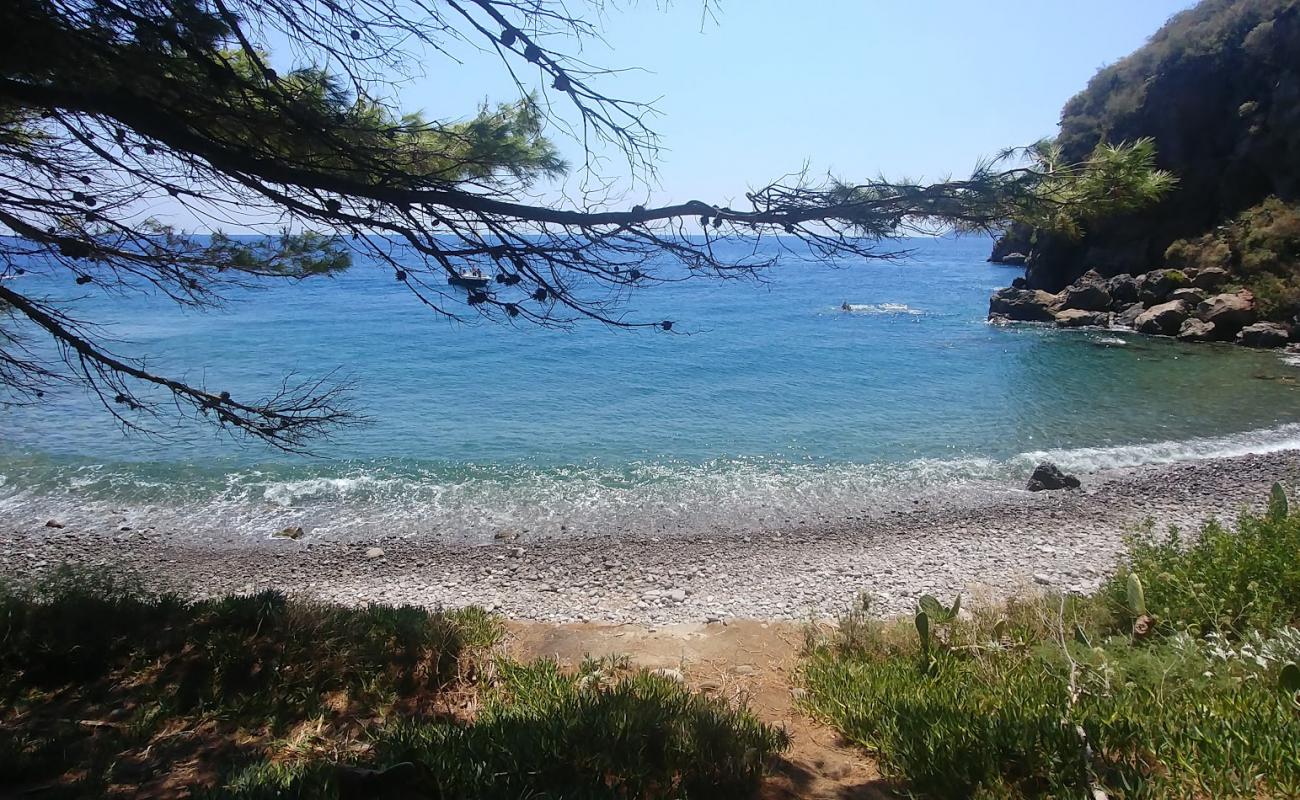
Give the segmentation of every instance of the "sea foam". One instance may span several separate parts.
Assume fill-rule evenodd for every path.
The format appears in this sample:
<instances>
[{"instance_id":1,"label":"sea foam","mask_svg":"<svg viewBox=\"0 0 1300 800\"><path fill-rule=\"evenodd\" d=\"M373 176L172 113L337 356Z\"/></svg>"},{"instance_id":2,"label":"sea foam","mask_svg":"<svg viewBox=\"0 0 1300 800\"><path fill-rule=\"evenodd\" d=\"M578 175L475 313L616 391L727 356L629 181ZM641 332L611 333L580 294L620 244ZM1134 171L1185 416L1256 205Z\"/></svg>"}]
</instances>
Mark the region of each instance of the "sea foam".
<instances>
[{"instance_id":1,"label":"sea foam","mask_svg":"<svg viewBox=\"0 0 1300 800\"><path fill-rule=\"evenodd\" d=\"M1300 424L1289 424L1274 428L1221 436L1196 438L1173 441L1161 441L1116 446L1045 450L1022 453L1013 460L1023 468L1029 468L1041 461L1050 461L1067 470L1093 471L1151 465L1269 453L1300 448Z\"/></svg>"}]
</instances>

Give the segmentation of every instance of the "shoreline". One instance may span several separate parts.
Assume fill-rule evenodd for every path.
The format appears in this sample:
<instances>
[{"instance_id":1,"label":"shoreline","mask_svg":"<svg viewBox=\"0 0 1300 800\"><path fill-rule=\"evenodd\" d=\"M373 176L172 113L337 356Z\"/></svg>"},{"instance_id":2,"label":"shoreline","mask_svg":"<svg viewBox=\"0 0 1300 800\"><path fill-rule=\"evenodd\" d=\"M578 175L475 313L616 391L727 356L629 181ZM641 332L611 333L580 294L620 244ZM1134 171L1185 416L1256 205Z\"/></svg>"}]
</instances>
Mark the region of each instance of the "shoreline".
<instances>
[{"instance_id":1,"label":"shoreline","mask_svg":"<svg viewBox=\"0 0 1300 800\"><path fill-rule=\"evenodd\" d=\"M733 618L798 619L834 617L847 609L860 591L872 594L877 613L908 613L922 593L947 598L959 591L972 600L1000 598L1033 588L1090 591L1123 551L1125 537L1151 518L1159 532L1171 525L1193 529L1212 516L1230 522L1244 507L1262 508L1274 480L1292 486L1300 476L1300 449L1259 454L1082 473L1082 490L1032 493L1009 489L973 506L919 503L915 510L832 520L837 509L826 508L822 522L743 534L684 537L639 535L545 538L472 545L387 536L354 541L270 539L206 542L171 533L47 528L41 523L0 527L0 578L21 578L39 574L64 562L134 575L148 587L204 595L271 589L348 604L376 601L434 606L482 605L509 618L534 621L662 624L718 622Z\"/></svg>"}]
</instances>

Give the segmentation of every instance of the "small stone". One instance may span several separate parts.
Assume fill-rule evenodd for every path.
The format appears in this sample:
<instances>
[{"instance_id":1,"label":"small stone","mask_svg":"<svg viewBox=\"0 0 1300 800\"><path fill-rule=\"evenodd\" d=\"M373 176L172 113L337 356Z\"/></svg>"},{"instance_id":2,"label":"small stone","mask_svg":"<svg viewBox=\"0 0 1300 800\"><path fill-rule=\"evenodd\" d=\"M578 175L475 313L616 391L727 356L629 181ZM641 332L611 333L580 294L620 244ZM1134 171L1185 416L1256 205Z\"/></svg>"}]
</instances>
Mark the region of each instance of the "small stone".
<instances>
[{"instance_id":1,"label":"small stone","mask_svg":"<svg viewBox=\"0 0 1300 800\"><path fill-rule=\"evenodd\" d=\"M1034 582L1041 585L1050 585L1054 582L1050 576L1043 573L1035 573L1033 577Z\"/></svg>"},{"instance_id":2,"label":"small stone","mask_svg":"<svg viewBox=\"0 0 1300 800\"><path fill-rule=\"evenodd\" d=\"M384 557L384 552L381 548L375 547L370 547L365 552L365 558L370 559L376 559Z\"/></svg>"},{"instance_id":3,"label":"small stone","mask_svg":"<svg viewBox=\"0 0 1300 800\"><path fill-rule=\"evenodd\" d=\"M525 552L524 548L520 547L513 547L508 550L507 555L512 558L521 558L524 556Z\"/></svg>"},{"instance_id":4,"label":"small stone","mask_svg":"<svg viewBox=\"0 0 1300 800\"><path fill-rule=\"evenodd\" d=\"M755 666L745 664L743 665L739 665L732 670L736 675L743 676L749 676L755 674Z\"/></svg>"},{"instance_id":5,"label":"small stone","mask_svg":"<svg viewBox=\"0 0 1300 800\"><path fill-rule=\"evenodd\" d=\"M296 540L302 538L305 533L303 528L299 526L289 526L278 531L272 536L276 538L286 538Z\"/></svg>"},{"instance_id":6,"label":"small stone","mask_svg":"<svg viewBox=\"0 0 1300 800\"><path fill-rule=\"evenodd\" d=\"M675 602L683 602L686 598L687 594L685 590L681 589L670 589L662 595Z\"/></svg>"},{"instance_id":7,"label":"small stone","mask_svg":"<svg viewBox=\"0 0 1300 800\"><path fill-rule=\"evenodd\" d=\"M64 524L54 519L50 519L45 523L45 527L55 529L61 529L65 527Z\"/></svg>"},{"instance_id":8,"label":"small stone","mask_svg":"<svg viewBox=\"0 0 1300 800\"><path fill-rule=\"evenodd\" d=\"M843 780L849 777L852 773L852 767L846 762L829 762L822 767L822 773L828 778L832 780Z\"/></svg>"},{"instance_id":9,"label":"small stone","mask_svg":"<svg viewBox=\"0 0 1300 800\"><path fill-rule=\"evenodd\" d=\"M651 671L652 674L680 683L684 683L684 677L681 671L677 669L667 668L658 668Z\"/></svg>"}]
</instances>

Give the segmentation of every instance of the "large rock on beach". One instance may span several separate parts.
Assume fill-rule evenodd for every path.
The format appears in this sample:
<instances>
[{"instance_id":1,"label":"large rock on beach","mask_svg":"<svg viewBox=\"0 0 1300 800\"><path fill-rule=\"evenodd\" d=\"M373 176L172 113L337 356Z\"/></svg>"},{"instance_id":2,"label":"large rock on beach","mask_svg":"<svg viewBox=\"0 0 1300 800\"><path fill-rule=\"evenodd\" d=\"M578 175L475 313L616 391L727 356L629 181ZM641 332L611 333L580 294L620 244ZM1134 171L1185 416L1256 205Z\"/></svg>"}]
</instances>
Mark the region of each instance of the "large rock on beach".
<instances>
[{"instance_id":1,"label":"large rock on beach","mask_svg":"<svg viewBox=\"0 0 1300 800\"><path fill-rule=\"evenodd\" d=\"M1145 273L1137 277L1135 281L1138 291L1139 300L1148 306L1156 305L1166 302L1173 291L1179 288L1189 285L1189 280L1184 273L1178 270L1166 269L1159 269Z\"/></svg>"},{"instance_id":2,"label":"large rock on beach","mask_svg":"<svg viewBox=\"0 0 1300 800\"><path fill-rule=\"evenodd\" d=\"M1034 470L1026 486L1027 490L1032 492L1048 490L1070 489L1079 488L1081 484L1078 478L1066 474L1051 462L1041 462Z\"/></svg>"},{"instance_id":3,"label":"large rock on beach","mask_svg":"<svg viewBox=\"0 0 1300 800\"><path fill-rule=\"evenodd\" d=\"M1060 308L1066 310L1109 311L1113 299L1106 287L1106 280L1097 272L1090 270L1060 293Z\"/></svg>"},{"instance_id":4,"label":"large rock on beach","mask_svg":"<svg viewBox=\"0 0 1300 800\"><path fill-rule=\"evenodd\" d=\"M1218 288L1229 280L1230 274L1226 269L1219 267L1206 267L1199 270L1192 279L1192 285L1199 289L1210 291Z\"/></svg>"},{"instance_id":5,"label":"large rock on beach","mask_svg":"<svg viewBox=\"0 0 1300 800\"><path fill-rule=\"evenodd\" d=\"M1237 341L1242 345L1259 348L1275 348L1285 346L1289 341L1291 332L1288 327L1280 323L1264 322L1259 322L1244 327L1237 335Z\"/></svg>"},{"instance_id":6,"label":"large rock on beach","mask_svg":"<svg viewBox=\"0 0 1300 800\"><path fill-rule=\"evenodd\" d=\"M1187 304L1181 301L1176 300L1159 304L1149 308L1137 317L1134 324L1137 330L1145 334L1174 336L1178 333L1182 324L1189 315L1189 308Z\"/></svg>"},{"instance_id":7,"label":"large rock on beach","mask_svg":"<svg viewBox=\"0 0 1300 800\"><path fill-rule=\"evenodd\" d=\"M1120 310L1112 319L1112 325L1133 328L1137 319L1145 310L1144 306L1140 303L1135 302Z\"/></svg>"},{"instance_id":8,"label":"large rock on beach","mask_svg":"<svg viewBox=\"0 0 1300 800\"><path fill-rule=\"evenodd\" d=\"M995 292L990 299L989 314L991 318L998 314L1017 321L1053 322L1055 318L1055 306L1058 299L1056 295L1040 290L1004 288Z\"/></svg>"},{"instance_id":9,"label":"large rock on beach","mask_svg":"<svg viewBox=\"0 0 1300 800\"><path fill-rule=\"evenodd\" d=\"M1109 324L1110 313L1103 311L1093 311L1074 309L1057 312L1055 320L1057 326L1066 328L1083 327L1103 327Z\"/></svg>"},{"instance_id":10,"label":"large rock on beach","mask_svg":"<svg viewBox=\"0 0 1300 800\"><path fill-rule=\"evenodd\" d=\"M1196 314L1199 319L1214 324L1219 337L1227 341L1237 334L1242 328L1255 322L1257 318L1253 296L1248 290L1236 293L1225 293L1216 295L1205 300L1197 305Z\"/></svg>"},{"instance_id":11,"label":"large rock on beach","mask_svg":"<svg viewBox=\"0 0 1300 800\"><path fill-rule=\"evenodd\" d=\"M1107 281L1106 290L1111 297L1114 310L1121 310L1127 306L1138 302L1139 293L1136 282L1132 275L1126 273L1114 276Z\"/></svg>"},{"instance_id":12,"label":"large rock on beach","mask_svg":"<svg viewBox=\"0 0 1300 800\"><path fill-rule=\"evenodd\" d=\"M1175 290L1169 294L1168 299L1170 301L1178 300L1186 303L1193 308L1205 300L1205 295L1201 290L1191 287L1184 287Z\"/></svg>"},{"instance_id":13,"label":"large rock on beach","mask_svg":"<svg viewBox=\"0 0 1300 800\"><path fill-rule=\"evenodd\" d=\"M1176 337L1181 341L1198 342L1213 341L1217 338L1214 324L1194 318L1189 318L1183 322Z\"/></svg>"}]
</instances>

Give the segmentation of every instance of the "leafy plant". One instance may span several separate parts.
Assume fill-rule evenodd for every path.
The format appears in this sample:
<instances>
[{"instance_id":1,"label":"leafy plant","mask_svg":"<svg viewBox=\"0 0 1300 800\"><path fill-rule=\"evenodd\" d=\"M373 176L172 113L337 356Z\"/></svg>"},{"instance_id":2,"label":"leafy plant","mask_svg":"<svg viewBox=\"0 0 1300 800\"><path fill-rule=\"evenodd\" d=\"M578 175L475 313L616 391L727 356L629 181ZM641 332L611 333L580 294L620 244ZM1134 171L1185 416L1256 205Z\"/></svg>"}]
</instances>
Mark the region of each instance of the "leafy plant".
<instances>
[{"instance_id":1,"label":"leafy plant","mask_svg":"<svg viewBox=\"0 0 1300 800\"><path fill-rule=\"evenodd\" d=\"M1300 693L1300 667L1294 662L1288 662L1281 670L1279 674L1279 684L1280 688L1293 694Z\"/></svg>"},{"instance_id":2,"label":"leafy plant","mask_svg":"<svg viewBox=\"0 0 1300 800\"><path fill-rule=\"evenodd\" d=\"M1292 798L1300 795L1300 763L1293 744L1300 739L1300 631L1295 626L1300 609L1300 519L1280 512L1276 493L1269 514L1242 516L1235 532L1210 523L1193 542L1185 542L1174 530L1165 541L1133 540L1129 557L1095 596L1017 598L992 609L973 609L967 620L952 619L949 645L939 649L920 637L927 668L883 650L818 648L803 663L808 708L874 754L880 766L908 794L932 797L1080 797L1102 792L1111 797ZM954 611L932 600L921 603L916 616L928 625ZM1160 618L1139 634L1139 621Z\"/></svg>"},{"instance_id":3,"label":"leafy plant","mask_svg":"<svg viewBox=\"0 0 1300 800\"><path fill-rule=\"evenodd\" d=\"M63 796L96 797L116 792L169 797L200 773L219 776L214 786L192 788L191 796L212 800L408 796L499 798L745 797L752 795L768 758L786 746L787 735L722 699L694 694L676 681L626 668L619 660L589 661L574 675L549 662L488 661L488 650L501 636L501 622L477 608L446 612L378 604L357 608L299 601L271 592L198 601L149 593L111 576L64 571L39 584L0 589L0 786L53 788ZM474 719L448 719L446 709L479 706ZM176 736L176 730L203 731L203 736Z\"/></svg>"},{"instance_id":4,"label":"leafy plant","mask_svg":"<svg viewBox=\"0 0 1300 800\"><path fill-rule=\"evenodd\" d=\"M931 650L931 625L943 625L948 624L957 619L960 610L961 598L959 594L951 606L945 606L932 596L927 594L922 596L918 603L918 610L914 618L914 622L920 641L923 660L928 664Z\"/></svg>"},{"instance_id":5,"label":"leafy plant","mask_svg":"<svg viewBox=\"0 0 1300 800\"><path fill-rule=\"evenodd\" d=\"M1239 214L1229 222L1198 238L1177 240L1165 252L1166 264L1191 268L1218 267L1229 269L1238 285L1252 291L1258 311L1266 318L1284 319L1300 311L1300 206L1271 197Z\"/></svg>"},{"instance_id":6,"label":"leafy plant","mask_svg":"<svg viewBox=\"0 0 1300 800\"><path fill-rule=\"evenodd\" d=\"M1289 503L1285 490L1281 484L1275 482L1271 490L1268 508L1268 519L1273 522L1282 522L1289 516Z\"/></svg>"}]
</instances>

